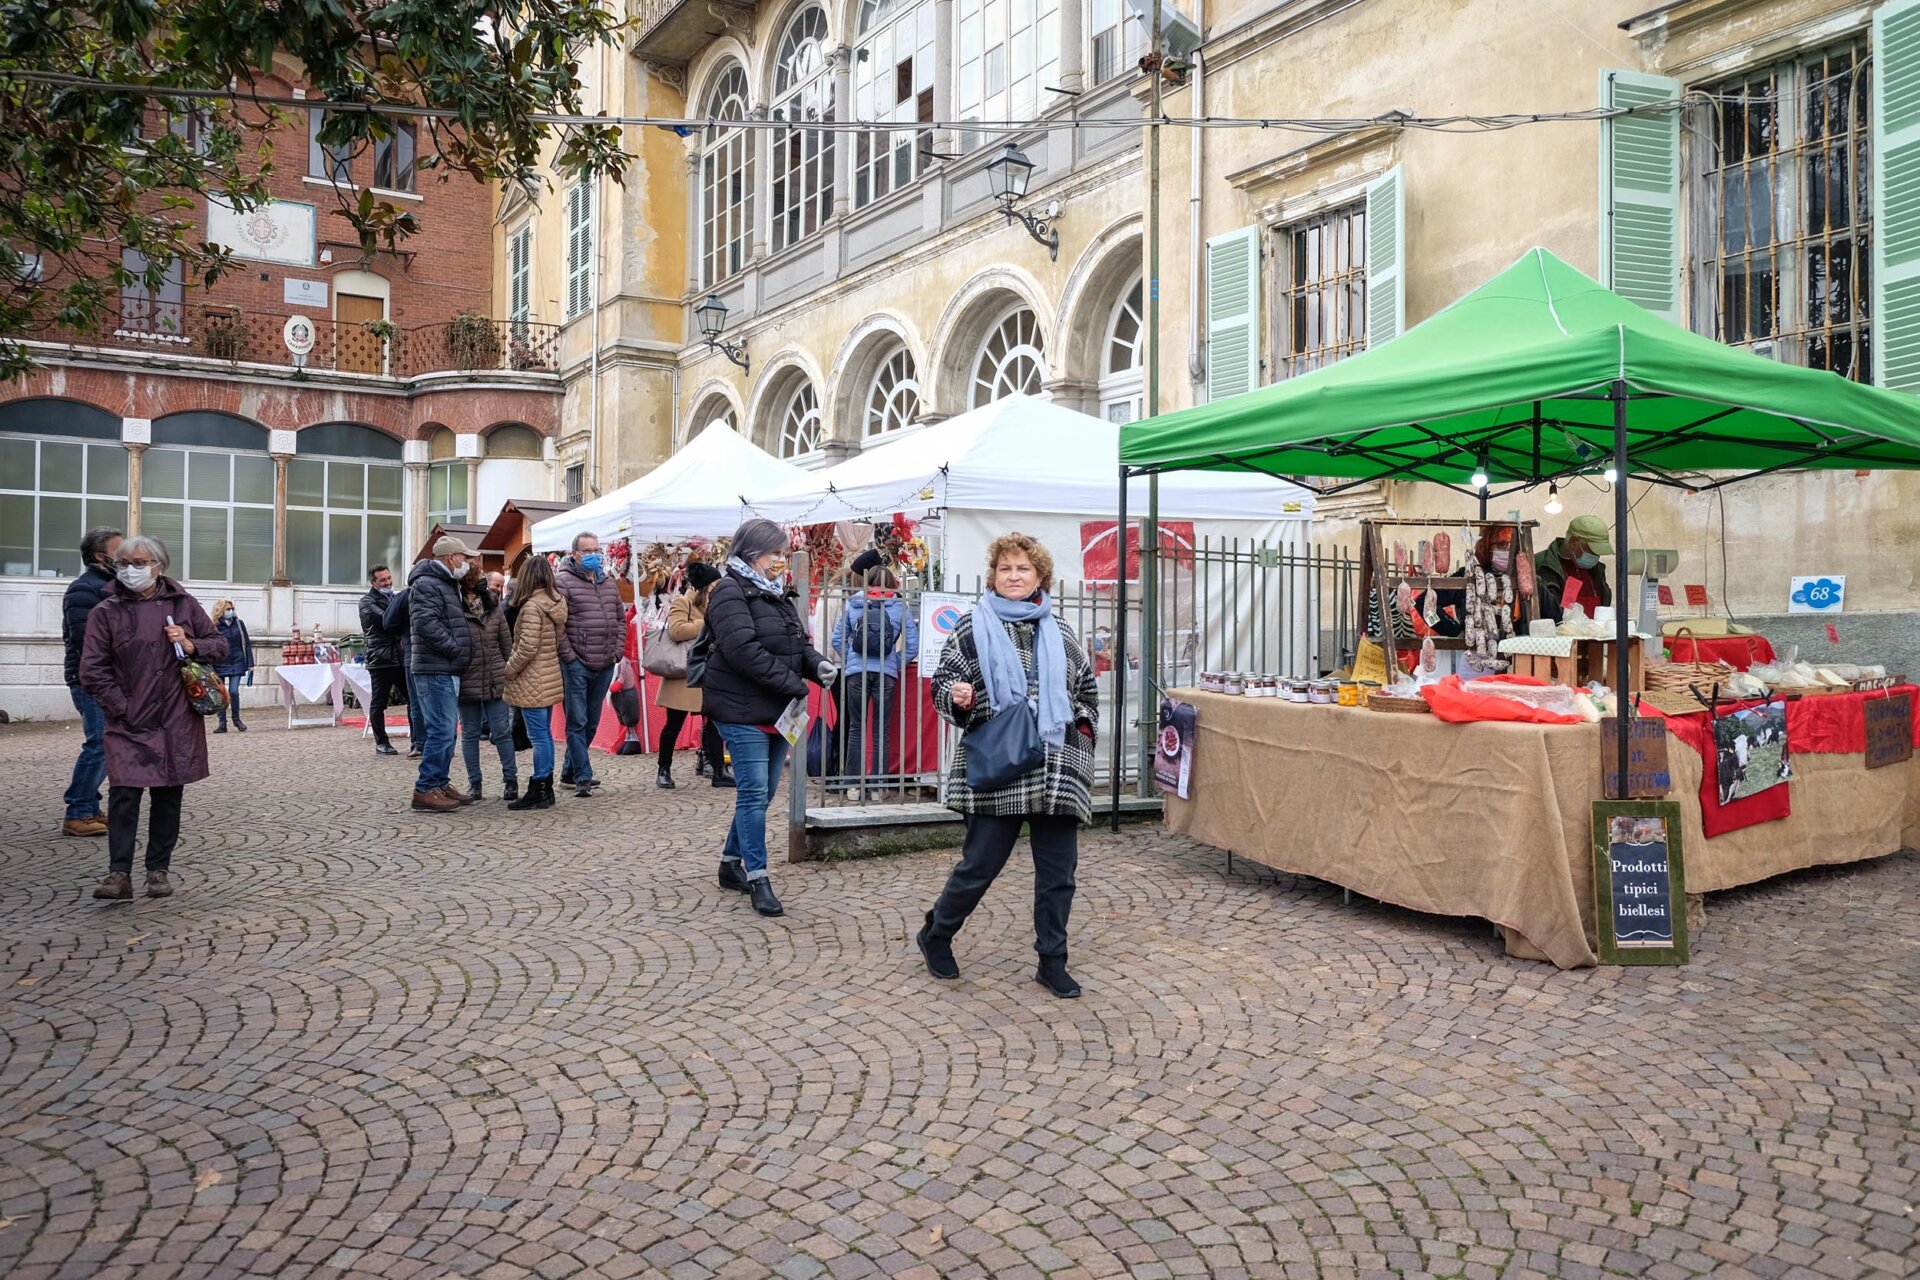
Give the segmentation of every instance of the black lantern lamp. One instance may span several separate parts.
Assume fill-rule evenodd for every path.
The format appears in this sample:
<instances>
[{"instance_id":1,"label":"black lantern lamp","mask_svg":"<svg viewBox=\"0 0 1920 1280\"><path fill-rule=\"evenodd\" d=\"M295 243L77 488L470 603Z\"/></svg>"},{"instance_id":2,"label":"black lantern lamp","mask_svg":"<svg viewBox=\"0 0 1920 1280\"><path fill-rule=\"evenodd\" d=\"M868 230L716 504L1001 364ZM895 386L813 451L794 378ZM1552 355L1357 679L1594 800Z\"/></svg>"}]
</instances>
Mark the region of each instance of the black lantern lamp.
<instances>
[{"instance_id":1,"label":"black lantern lamp","mask_svg":"<svg viewBox=\"0 0 1920 1280\"><path fill-rule=\"evenodd\" d=\"M693 309L700 333L709 350L718 350L744 371L749 369L749 360L744 345L728 343L721 338L727 319L727 307L716 294L710 294Z\"/></svg>"},{"instance_id":2,"label":"black lantern lamp","mask_svg":"<svg viewBox=\"0 0 1920 1280\"><path fill-rule=\"evenodd\" d=\"M1015 208L1015 203L1026 196L1034 166L1013 142L1008 142L1000 154L987 164L986 169L990 190L1009 222L1018 221L1025 227L1033 239L1049 248L1051 259L1058 260L1059 232L1051 225L1060 213L1058 201L1050 202L1040 216Z\"/></svg>"}]
</instances>

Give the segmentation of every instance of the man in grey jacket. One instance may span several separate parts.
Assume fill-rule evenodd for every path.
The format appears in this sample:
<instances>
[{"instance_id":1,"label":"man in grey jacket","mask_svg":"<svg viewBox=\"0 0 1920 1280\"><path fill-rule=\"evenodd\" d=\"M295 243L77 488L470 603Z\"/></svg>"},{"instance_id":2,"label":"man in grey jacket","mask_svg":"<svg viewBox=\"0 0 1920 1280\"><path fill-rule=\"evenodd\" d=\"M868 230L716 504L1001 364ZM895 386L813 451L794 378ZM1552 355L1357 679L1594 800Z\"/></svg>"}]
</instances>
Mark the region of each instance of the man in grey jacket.
<instances>
[{"instance_id":1,"label":"man in grey jacket","mask_svg":"<svg viewBox=\"0 0 1920 1280\"><path fill-rule=\"evenodd\" d=\"M568 607L567 624L559 639L559 655L562 663L567 741L561 783L575 786L577 798L589 798L599 784L594 775L590 749L618 662L625 652L626 620L618 584L607 572L596 535L585 533L575 536L572 552L555 577Z\"/></svg>"}]
</instances>

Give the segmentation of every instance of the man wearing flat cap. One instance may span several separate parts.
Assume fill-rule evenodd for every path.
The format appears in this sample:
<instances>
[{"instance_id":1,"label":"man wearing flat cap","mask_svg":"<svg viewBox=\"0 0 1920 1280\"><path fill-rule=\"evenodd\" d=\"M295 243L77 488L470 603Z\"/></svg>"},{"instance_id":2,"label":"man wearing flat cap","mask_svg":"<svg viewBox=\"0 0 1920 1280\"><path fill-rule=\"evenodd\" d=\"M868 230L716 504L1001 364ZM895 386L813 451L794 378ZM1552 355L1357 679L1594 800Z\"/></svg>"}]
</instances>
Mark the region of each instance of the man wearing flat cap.
<instances>
[{"instance_id":1,"label":"man wearing flat cap","mask_svg":"<svg viewBox=\"0 0 1920 1280\"><path fill-rule=\"evenodd\" d=\"M463 609L459 584L476 552L454 536L442 536L433 545L432 558L416 565L408 575L409 598L410 668L425 744L411 808L425 812L448 812L472 801L450 786L449 774L457 730L459 678L467 671L472 651L471 636Z\"/></svg>"},{"instance_id":2,"label":"man wearing flat cap","mask_svg":"<svg viewBox=\"0 0 1920 1280\"><path fill-rule=\"evenodd\" d=\"M1607 522L1599 515L1581 515L1570 521L1566 534L1552 542L1536 556L1536 573L1538 617L1561 621L1567 604L1582 603L1589 618L1597 607L1612 605L1612 594L1602 558L1613 554Z\"/></svg>"}]
</instances>

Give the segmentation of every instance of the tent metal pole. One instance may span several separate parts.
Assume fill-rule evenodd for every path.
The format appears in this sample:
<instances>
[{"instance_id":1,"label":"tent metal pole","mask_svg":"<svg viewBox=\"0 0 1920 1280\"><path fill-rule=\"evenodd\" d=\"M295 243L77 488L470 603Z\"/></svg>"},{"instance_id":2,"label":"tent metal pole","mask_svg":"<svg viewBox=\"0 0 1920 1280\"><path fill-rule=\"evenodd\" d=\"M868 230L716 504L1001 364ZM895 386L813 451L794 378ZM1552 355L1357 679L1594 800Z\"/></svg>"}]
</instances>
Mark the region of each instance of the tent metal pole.
<instances>
[{"instance_id":1,"label":"tent metal pole","mask_svg":"<svg viewBox=\"0 0 1920 1280\"><path fill-rule=\"evenodd\" d=\"M1117 589L1117 612L1111 643L1114 684L1113 711L1115 722L1110 728L1110 775L1111 830L1119 831L1124 751L1124 723L1127 705L1126 682L1127 663L1126 622L1129 600L1127 575L1125 571L1125 534L1128 524L1128 493L1129 469L1123 464L1119 470L1119 480L1117 533L1120 540L1120 556Z\"/></svg>"},{"instance_id":2,"label":"tent metal pole","mask_svg":"<svg viewBox=\"0 0 1920 1280\"><path fill-rule=\"evenodd\" d=\"M1616 380L1612 388L1614 424L1613 463L1617 477L1614 487L1614 510L1616 569L1613 593L1616 627L1616 646L1614 672L1617 717L1619 730L1617 745L1618 792L1613 798L1623 800L1629 797L1630 730L1633 708L1628 688L1629 654L1631 623L1627 597L1629 523L1627 439L1627 387L1624 380Z\"/></svg>"}]
</instances>

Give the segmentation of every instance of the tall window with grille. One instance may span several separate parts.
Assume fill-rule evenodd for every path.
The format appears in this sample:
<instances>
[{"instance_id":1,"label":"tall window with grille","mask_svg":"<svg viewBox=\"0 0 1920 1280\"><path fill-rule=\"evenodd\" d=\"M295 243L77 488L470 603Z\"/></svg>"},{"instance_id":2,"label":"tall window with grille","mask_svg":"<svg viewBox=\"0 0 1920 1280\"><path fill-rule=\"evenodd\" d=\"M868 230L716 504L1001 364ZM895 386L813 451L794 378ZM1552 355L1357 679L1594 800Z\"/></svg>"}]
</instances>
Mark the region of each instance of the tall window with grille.
<instances>
[{"instance_id":1,"label":"tall window with grille","mask_svg":"<svg viewBox=\"0 0 1920 1280\"><path fill-rule=\"evenodd\" d=\"M593 259L592 190L587 183L581 181L568 189L566 204L567 230L567 317L571 319L585 313L593 304L592 263Z\"/></svg>"},{"instance_id":2,"label":"tall window with grille","mask_svg":"<svg viewBox=\"0 0 1920 1280\"><path fill-rule=\"evenodd\" d=\"M1279 348L1276 366L1283 376L1292 376L1323 367L1364 349L1367 341L1367 269L1365 204L1359 202L1280 228L1278 307L1274 331Z\"/></svg>"},{"instance_id":3,"label":"tall window with grille","mask_svg":"<svg viewBox=\"0 0 1920 1280\"><path fill-rule=\"evenodd\" d=\"M1061 99L1047 89L1060 85L1060 0L957 0L955 7L957 33L955 101L960 121L971 123L1032 120ZM958 135L962 150L971 150L999 135L969 128Z\"/></svg>"},{"instance_id":4,"label":"tall window with grille","mask_svg":"<svg viewBox=\"0 0 1920 1280\"><path fill-rule=\"evenodd\" d=\"M1088 29L1090 33L1091 66L1094 84L1103 84L1121 75L1137 73L1137 63L1146 50L1147 31L1126 0L1084 0L1088 5Z\"/></svg>"},{"instance_id":5,"label":"tall window with grille","mask_svg":"<svg viewBox=\"0 0 1920 1280\"><path fill-rule=\"evenodd\" d=\"M809 128L776 129L772 139L772 172L771 190L772 249L777 252L820 231L830 215L833 201L834 135L826 130ZM794 14L782 35L777 51L772 119L797 124L831 121L834 117L833 80L825 57L827 33L825 11L810 5Z\"/></svg>"},{"instance_id":6,"label":"tall window with grille","mask_svg":"<svg viewBox=\"0 0 1920 1280\"><path fill-rule=\"evenodd\" d=\"M852 70L855 119L928 125L927 129L862 132L854 137L854 205L860 208L911 183L923 164L921 152L932 148L933 91L935 60L935 4L928 0L862 0L859 17L859 44Z\"/></svg>"},{"instance_id":7,"label":"tall window with grille","mask_svg":"<svg viewBox=\"0 0 1920 1280\"><path fill-rule=\"evenodd\" d=\"M739 272L747 264L750 248L753 179L752 138L744 126L728 123L747 119L749 91L745 71L737 64L731 64L716 80L705 98L704 115L711 122L703 131L700 190L700 217L702 285L710 286Z\"/></svg>"},{"instance_id":8,"label":"tall window with grille","mask_svg":"<svg viewBox=\"0 0 1920 1280\"><path fill-rule=\"evenodd\" d=\"M1687 122L1691 322L1696 331L1784 362L1833 371L1859 381L1871 381L1870 255L1871 181L1869 68L1862 40L1768 66L1708 87L1706 101Z\"/></svg>"}]
</instances>

